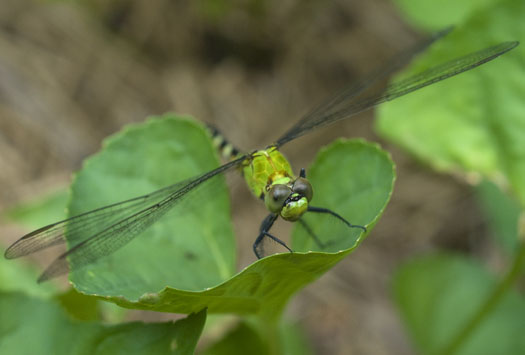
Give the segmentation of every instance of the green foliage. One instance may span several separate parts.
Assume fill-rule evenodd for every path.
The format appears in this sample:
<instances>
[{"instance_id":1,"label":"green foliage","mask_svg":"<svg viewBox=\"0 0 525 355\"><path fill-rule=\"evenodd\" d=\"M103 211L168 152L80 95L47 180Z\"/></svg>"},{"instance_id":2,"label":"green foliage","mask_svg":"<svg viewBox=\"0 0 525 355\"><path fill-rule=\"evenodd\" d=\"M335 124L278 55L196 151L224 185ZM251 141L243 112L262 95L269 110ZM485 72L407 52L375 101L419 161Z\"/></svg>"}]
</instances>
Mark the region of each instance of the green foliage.
<instances>
[{"instance_id":1,"label":"green foliage","mask_svg":"<svg viewBox=\"0 0 525 355\"><path fill-rule=\"evenodd\" d=\"M460 1L454 0L444 0L440 1L424 0L415 1L407 0L395 0L394 2L404 14L407 20L414 24L417 27L427 30L439 30L452 24L459 25L474 12L479 9L485 7L498 3L498 0L464 0Z\"/></svg>"},{"instance_id":2,"label":"green foliage","mask_svg":"<svg viewBox=\"0 0 525 355\"><path fill-rule=\"evenodd\" d=\"M53 284L50 283L42 285L38 285L35 281L39 273L35 266L25 261L18 261L8 260L3 257L0 257L0 291L4 292L8 291L13 292L22 292L30 296L45 298L50 296L57 291Z\"/></svg>"},{"instance_id":3,"label":"green foliage","mask_svg":"<svg viewBox=\"0 0 525 355\"><path fill-rule=\"evenodd\" d=\"M308 171L308 178L314 188L313 205L332 209L354 224L365 225L370 229L375 225L391 196L395 174L389 154L381 150L378 145L358 139L350 140L339 139L321 150ZM331 216L308 213L303 218L320 240L325 244L324 248L316 244L314 240L300 224L295 224L293 235L293 250L300 251L314 250L335 252L354 248L362 241L364 236L359 229L354 229L349 233L348 228L342 223L336 223Z\"/></svg>"},{"instance_id":4,"label":"green foliage","mask_svg":"<svg viewBox=\"0 0 525 355\"><path fill-rule=\"evenodd\" d=\"M249 325L244 322L240 322L237 326L227 333L224 337L214 344L206 349L203 353L203 355L233 355L238 354L240 355L245 353L246 349L250 349L250 355L263 355L268 354L269 349L263 338L262 338L258 332Z\"/></svg>"},{"instance_id":5,"label":"green foliage","mask_svg":"<svg viewBox=\"0 0 525 355\"><path fill-rule=\"evenodd\" d=\"M518 237L518 230L519 218L521 211L517 201L501 191L496 185L487 181L484 181L476 187L476 193L478 201L486 219L489 223L493 234L498 244L502 246L505 251L511 255L519 248Z\"/></svg>"},{"instance_id":6,"label":"green foliage","mask_svg":"<svg viewBox=\"0 0 525 355\"><path fill-rule=\"evenodd\" d=\"M516 354L525 352L525 342L521 334L525 312L525 299L512 288L522 270L525 257L525 247L519 240L519 216L525 204L525 100L525 75L522 64L525 58L525 48L523 44L512 52L480 68L425 89L380 108L377 128L381 134L408 150L422 161L438 170L467 177L468 182L482 182L476 189L478 199L497 240L513 259L507 271L498 279L485 270L481 263L459 255L433 254L407 263L398 271L394 280L394 293L403 319L420 353L427 354ZM525 39L525 24L521 16L525 11L525 2L516 0L443 3L398 1L397 2L413 21L425 28L439 28L450 23L448 19L458 19L458 28L430 50L409 71L418 71L445 59L463 54L496 42Z\"/></svg>"},{"instance_id":7,"label":"green foliage","mask_svg":"<svg viewBox=\"0 0 525 355\"><path fill-rule=\"evenodd\" d=\"M199 191L194 192L171 213L119 251L86 268L72 273L71 281L82 293L94 295L128 308L189 314L207 307L209 313L255 314L265 319L278 319L286 303L293 294L323 274L355 248L362 237L359 229L352 230L350 239L348 227L325 218L314 227L319 236L330 238L329 250L308 253L310 237L303 232L294 235L294 247L299 252L274 255L257 261L233 277L234 250L226 188L222 180L205 186ZM127 129L108 140L102 151L88 160L73 182L70 215L159 188L168 184L212 169L217 166L216 155L203 128L193 121L166 116ZM352 141L338 141L322 152L312 167L312 181L319 192L319 200L327 207L335 206L342 215L358 223L372 227L382 212L390 197L394 175L391 159L375 145L356 140ZM205 196L214 195L213 200L207 201ZM198 202L192 206L188 201Z\"/></svg>"},{"instance_id":8,"label":"green foliage","mask_svg":"<svg viewBox=\"0 0 525 355\"><path fill-rule=\"evenodd\" d=\"M250 355L265 355L269 353L268 343L263 339L258 331L251 325L247 322L240 322L221 339L204 350L201 355L242 355L246 354L246 349L250 349ZM281 353L289 355L308 355L313 353L308 346L308 341L305 339L302 331L298 325L285 322L283 322L279 330L279 335L281 339L282 347Z\"/></svg>"},{"instance_id":9,"label":"green foliage","mask_svg":"<svg viewBox=\"0 0 525 355\"><path fill-rule=\"evenodd\" d=\"M228 192L223 178L219 177L175 206L171 212L119 251L85 268L71 274L71 281L79 291L89 294L120 297L135 300L143 295L158 291L169 285L188 290L200 290L220 283L233 274L235 262L235 243L232 230ZM131 126L105 141L102 151L86 160L83 168L76 175L71 188L72 196L68 211L71 216L102 206L145 194L213 169L219 164L217 155L208 136L199 123L190 120L165 117L165 119L152 119L142 125Z\"/></svg>"},{"instance_id":10,"label":"green foliage","mask_svg":"<svg viewBox=\"0 0 525 355\"><path fill-rule=\"evenodd\" d=\"M394 279L394 295L406 325L421 354L440 354L444 348L475 314L487 299L497 284L495 277L488 272L477 262L458 255L438 254L415 260L407 264L398 271ZM525 315L525 301L519 293L510 289L502 299L462 345L457 353L462 355L505 354L520 354L525 348L525 339L522 334Z\"/></svg>"},{"instance_id":11,"label":"green foliage","mask_svg":"<svg viewBox=\"0 0 525 355\"><path fill-rule=\"evenodd\" d=\"M524 206L525 202L525 103L525 93L523 63L525 59L525 46L521 45L511 52L479 68L382 106L379 110L378 130L382 135L398 144L438 170L486 177L501 184L508 184ZM445 60L501 41L521 39L525 38L525 23L522 18L525 8L525 1L499 1L493 6L477 11L460 27L433 47L412 67L411 72L417 71Z\"/></svg>"},{"instance_id":12,"label":"green foliage","mask_svg":"<svg viewBox=\"0 0 525 355\"><path fill-rule=\"evenodd\" d=\"M66 354L70 355L81 354L191 354L194 350L206 319L206 310L202 311L175 322L145 324L138 322L108 326L103 325L93 322L79 322L71 319L57 302L48 301L32 298L21 293L0 293L0 332L1 336L0 349L1 354Z\"/></svg>"},{"instance_id":13,"label":"green foliage","mask_svg":"<svg viewBox=\"0 0 525 355\"><path fill-rule=\"evenodd\" d=\"M230 217L230 204L226 182L221 176L205 184L174 207L173 211L117 252L69 275L77 289L49 298L56 291L50 284L35 286L36 272L19 262L0 260L0 352L10 354L39 352L76 354L119 353L193 353L208 313L230 313L245 316L238 326L204 352L208 354L241 354L248 346L255 353L303 354L309 352L295 327L276 327L288 299L352 252L368 234L349 229L328 216L309 214L305 220L324 245L317 245L302 226L296 224L292 238L293 253L276 254L257 261L235 275L235 244ZM525 206L525 75L522 66L525 50L523 46L483 67L418 92L379 108L378 131L438 170L489 179L509 188ZM430 354L457 350L461 354L523 353L525 343L521 335L525 306L523 298L511 287L525 254L525 248L517 242L519 207L494 185L482 184L477 193L494 230L507 250L515 252L516 263L501 283L478 262L456 255L436 254L403 265L394 278L394 294L404 320L419 351ZM219 160L204 128L193 120L167 115L128 128L107 140L100 152L88 160L73 182L68 214L72 216L108 204L150 192L217 167ZM315 189L314 206L329 207L354 223L366 225L370 232L389 201L395 176L390 157L376 146L360 140L338 140L321 151L307 174ZM516 0L492 0L436 3L397 0L398 6L410 16L413 22L427 29L462 23L452 34L435 45L411 70L417 71L496 42L525 38L525 2ZM192 314L176 323L149 324L133 323L109 326L98 323L104 311L97 299L108 301L126 308ZM61 219L67 195L59 193L34 204L13 209L7 216L33 228ZM230 3L202 1L195 6L209 19L219 20L232 10ZM266 10L260 1L251 1L247 8L254 19Z\"/></svg>"},{"instance_id":14,"label":"green foliage","mask_svg":"<svg viewBox=\"0 0 525 355\"><path fill-rule=\"evenodd\" d=\"M235 248L230 218L230 204L224 178L219 177L190 193L188 198L173 207L173 211L115 253L69 275L71 280L81 294L73 291L60 295L57 299L64 310L77 320L97 320L100 316L100 308L90 295L128 308L190 314L206 309L211 313L230 313L256 316L256 332L264 341L287 334L284 338L269 346L270 351L280 348L296 354L306 350L296 331L288 327L281 332L274 327L287 302L294 293L319 277L352 251L366 236L357 229L350 230L341 223L334 223L326 216L312 217L313 229L326 244L325 249L311 243L311 237L299 228L294 232L293 246L298 252L273 255L255 262L234 276ZM88 159L73 181L68 212L71 216L105 205L146 193L210 170L218 166L217 155L207 133L201 125L190 119L167 115L151 119L143 124L131 126L105 141L102 151ZM393 165L388 154L380 150L377 145L358 140L339 140L322 150L309 171L317 195L314 199L318 206L331 207L354 223L366 225L370 230L377 221L390 197L394 178ZM83 322L79 327L87 334L97 331L99 326ZM54 301L51 313L45 317L57 317L59 305ZM77 344L83 350L90 340L80 339ZM38 216L38 207L31 214ZM47 208L44 202L40 208Z\"/></svg>"}]
</instances>

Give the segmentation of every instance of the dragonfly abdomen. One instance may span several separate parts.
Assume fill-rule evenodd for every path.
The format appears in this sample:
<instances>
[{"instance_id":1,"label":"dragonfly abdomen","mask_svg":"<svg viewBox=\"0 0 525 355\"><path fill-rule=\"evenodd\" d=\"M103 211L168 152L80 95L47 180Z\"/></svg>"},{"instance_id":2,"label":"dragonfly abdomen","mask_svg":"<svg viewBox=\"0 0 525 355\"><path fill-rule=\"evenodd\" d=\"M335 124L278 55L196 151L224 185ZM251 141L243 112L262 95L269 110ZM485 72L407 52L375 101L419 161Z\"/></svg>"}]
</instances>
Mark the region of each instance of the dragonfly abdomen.
<instances>
[{"instance_id":1,"label":"dragonfly abdomen","mask_svg":"<svg viewBox=\"0 0 525 355\"><path fill-rule=\"evenodd\" d=\"M250 154L241 165L241 171L245 179L247 184L254 195L259 198L263 198L268 188L275 183L290 184L295 178L288 160L279 152L277 148L272 146L264 150L259 150ZM212 137L214 145L219 152L222 158L226 160L232 160L238 157L240 151L226 138L222 134L217 128L210 124L206 124L209 131Z\"/></svg>"},{"instance_id":2,"label":"dragonfly abdomen","mask_svg":"<svg viewBox=\"0 0 525 355\"><path fill-rule=\"evenodd\" d=\"M207 128L210 133L212 137L213 144L223 159L228 161L233 160L240 155L240 150L237 148L226 139L217 128L209 124L206 124Z\"/></svg>"}]
</instances>

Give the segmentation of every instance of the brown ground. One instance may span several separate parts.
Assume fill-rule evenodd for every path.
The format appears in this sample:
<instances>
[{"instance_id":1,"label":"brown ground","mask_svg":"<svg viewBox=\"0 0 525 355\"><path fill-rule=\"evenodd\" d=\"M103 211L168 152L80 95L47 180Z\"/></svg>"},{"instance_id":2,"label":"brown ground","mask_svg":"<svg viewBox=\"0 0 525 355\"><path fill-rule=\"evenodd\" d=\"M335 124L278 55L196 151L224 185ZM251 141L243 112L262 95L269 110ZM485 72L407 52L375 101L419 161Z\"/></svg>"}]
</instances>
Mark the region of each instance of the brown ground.
<instances>
[{"instance_id":1,"label":"brown ground","mask_svg":"<svg viewBox=\"0 0 525 355\"><path fill-rule=\"evenodd\" d=\"M98 150L102 139L127 123L143 121L146 116L171 111L190 114L199 119L215 123L238 146L249 149L266 145L312 105L414 41L418 36L403 20L392 4L383 0L335 2L289 0L234 2L252 4L241 9L233 7L221 13L213 11L212 1L85 1L86 6L64 1L0 0L0 197L0 210L44 192L67 185L70 173L79 168L83 159ZM298 295L289 307L288 316L301 322L318 354L407 354L413 351L390 299L389 282L392 270L404 260L439 247L475 250L472 238L480 239L483 227L468 188L450 178L432 173L401 152L378 139L372 131L372 111L298 140L284 150L296 167L307 166L320 147L338 137L361 137L380 142L392 153L398 167L398 178L392 201L380 223L362 246L333 270ZM240 266L253 261L251 249L252 238L266 211L242 187L234 190L234 214L239 239ZM19 238L20 228L0 224L0 239L6 244ZM132 311L132 319L166 319L167 315Z\"/></svg>"}]
</instances>

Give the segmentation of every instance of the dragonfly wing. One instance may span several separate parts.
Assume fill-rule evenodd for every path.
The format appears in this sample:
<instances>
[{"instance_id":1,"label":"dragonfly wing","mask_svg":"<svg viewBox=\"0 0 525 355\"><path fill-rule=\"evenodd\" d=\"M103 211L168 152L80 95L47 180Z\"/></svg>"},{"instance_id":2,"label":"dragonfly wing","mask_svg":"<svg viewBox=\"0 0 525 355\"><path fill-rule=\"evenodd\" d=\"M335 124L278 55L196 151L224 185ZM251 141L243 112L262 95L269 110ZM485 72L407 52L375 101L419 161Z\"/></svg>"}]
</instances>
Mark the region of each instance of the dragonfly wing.
<instances>
[{"instance_id":1,"label":"dragonfly wing","mask_svg":"<svg viewBox=\"0 0 525 355\"><path fill-rule=\"evenodd\" d=\"M472 69L496 58L514 48L520 43L517 42L505 42L455 59L400 81L391 84L378 94L372 95L355 102L350 102L342 108L334 112L329 113L310 122L310 126L314 127L323 126L341 120L385 102L390 101L422 88Z\"/></svg>"},{"instance_id":2,"label":"dragonfly wing","mask_svg":"<svg viewBox=\"0 0 525 355\"><path fill-rule=\"evenodd\" d=\"M376 93L363 97L363 92L381 79L408 63L413 56L426 47L422 45L417 45L407 52L411 55L403 55L398 59L394 60L395 64L388 65L383 69L379 69L372 75L372 79L368 78L336 95L318 108L305 116L299 121L277 141L276 145L280 146L311 131L312 129L325 126L371 108L384 102L389 101L419 89L469 70L492 60L517 46L519 42L504 42L447 62L401 81L389 85L384 89ZM439 38L443 35L430 37ZM433 43L429 39L428 44Z\"/></svg>"},{"instance_id":3,"label":"dragonfly wing","mask_svg":"<svg viewBox=\"0 0 525 355\"><path fill-rule=\"evenodd\" d=\"M437 32L418 42L410 48L394 56L387 61L386 64L375 70L351 85L338 92L308 113L278 139L277 144L279 146L291 140L296 138L303 133L309 122L315 118L333 111L341 104L359 95L368 88L379 81L404 67L417 55L421 53L437 40L443 37L452 31L454 27L449 27Z\"/></svg>"},{"instance_id":4,"label":"dragonfly wing","mask_svg":"<svg viewBox=\"0 0 525 355\"><path fill-rule=\"evenodd\" d=\"M410 48L394 56L387 61L385 65L377 69L355 83L340 91L317 107L305 116L291 129L282 136L288 136L296 127L300 130L301 122L310 121L311 117L316 116L320 113L329 111L338 107L338 105L360 94L368 88L384 78L403 68L417 55L421 53L437 40L445 36L452 31L453 27L449 27L445 29L435 33L428 37L418 42Z\"/></svg>"},{"instance_id":5,"label":"dragonfly wing","mask_svg":"<svg viewBox=\"0 0 525 355\"><path fill-rule=\"evenodd\" d=\"M92 235L98 230L108 227L117 221L135 213L165 198L188 183L183 181L158 190L149 194L141 196L86 212L58 222L45 226L25 235L13 244L6 251L4 256L8 259L12 259L27 255L49 247L68 242L71 248L81 243ZM65 237L67 232L67 241Z\"/></svg>"},{"instance_id":6,"label":"dragonfly wing","mask_svg":"<svg viewBox=\"0 0 525 355\"><path fill-rule=\"evenodd\" d=\"M176 204L183 200L186 195L214 177L240 164L247 156L243 156L201 175L170 186L146 195L88 212L42 228L25 236L12 246L6 255L10 257L17 257L53 245L70 238L70 226L72 226L73 235L76 239L68 251L58 257L44 272L37 282L42 282L54 277L64 274L72 270L76 270L89 264L100 258L111 254L129 242L164 215ZM86 235L85 228L90 233L88 237L83 237ZM117 212L115 216L109 217L112 212ZM99 220L105 220L102 225Z\"/></svg>"}]
</instances>

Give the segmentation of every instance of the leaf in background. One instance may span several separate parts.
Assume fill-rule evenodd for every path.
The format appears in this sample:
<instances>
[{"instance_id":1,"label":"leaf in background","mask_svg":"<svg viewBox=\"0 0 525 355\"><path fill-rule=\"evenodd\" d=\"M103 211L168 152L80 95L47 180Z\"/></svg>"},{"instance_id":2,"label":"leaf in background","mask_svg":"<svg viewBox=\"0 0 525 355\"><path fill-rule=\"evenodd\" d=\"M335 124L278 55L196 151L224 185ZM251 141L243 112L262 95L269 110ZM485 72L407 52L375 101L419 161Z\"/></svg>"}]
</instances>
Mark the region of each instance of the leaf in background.
<instances>
[{"instance_id":1,"label":"leaf in background","mask_svg":"<svg viewBox=\"0 0 525 355\"><path fill-rule=\"evenodd\" d=\"M444 0L440 1L424 0L413 1L409 0L393 0L399 9L407 18L409 22L420 28L427 30L438 30L453 24L459 25L475 11L483 8L492 4L497 4L499 0L464 0L460 1L454 0Z\"/></svg>"},{"instance_id":2,"label":"leaf in background","mask_svg":"<svg viewBox=\"0 0 525 355\"><path fill-rule=\"evenodd\" d=\"M48 297L58 290L51 282L40 286L36 282L39 272L36 267L23 260L8 260L3 257L4 252L2 249L0 257L0 291L4 292L9 291L16 291L23 292L29 295L37 297Z\"/></svg>"},{"instance_id":3,"label":"leaf in background","mask_svg":"<svg viewBox=\"0 0 525 355\"><path fill-rule=\"evenodd\" d=\"M55 302L31 298L20 293L0 293L0 353L13 355L20 354L65 354L70 355L87 354L192 354L195 348L205 322L206 314L205 310L176 322L146 324L137 322L111 326L106 326L93 322L72 321L61 307Z\"/></svg>"},{"instance_id":4,"label":"leaf in background","mask_svg":"<svg viewBox=\"0 0 525 355\"><path fill-rule=\"evenodd\" d=\"M258 332L249 325L244 322L241 322L231 330L221 339L205 349L202 353L202 355L242 355L246 354L247 349L250 349L250 355L267 355L269 352L268 346L258 333Z\"/></svg>"},{"instance_id":5,"label":"leaf in background","mask_svg":"<svg viewBox=\"0 0 525 355\"><path fill-rule=\"evenodd\" d=\"M484 213L486 219L489 223L493 234L496 240L508 254L512 254L518 249L518 227L519 217L521 212L518 203L504 193L494 184L488 181L484 181L476 187L477 199Z\"/></svg>"},{"instance_id":6,"label":"leaf in background","mask_svg":"<svg viewBox=\"0 0 525 355\"><path fill-rule=\"evenodd\" d=\"M4 214L8 219L20 224L29 229L36 229L43 226L66 218L66 208L69 195L67 189L61 189L54 192L38 197L34 200L29 202L20 204L7 210Z\"/></svg>"},{"instance_id":7,"label":"leaf in background","mask_svg":"<svg viewBox=\"0 0 525 355\"><path fill-rule=\"evenodd\" d=\"M128 308L188 314L207 307L209 313L233 313L242 315L253 314L269 320L278 319L286 303L294 293L319 277L352 251L358 245L359 230L342 228L339 222L326 218L324 230L318 233L334 244L328 250L333 252L286 253L273 255L255 262L217 287L219 275L216 270L210 270L210 264L199 264L199 260L212 257L208 251L197 248L189 238L181 239L178 243L189 243L180 247L195 254L195 265L190 265L191 261L173 251L168 237L161 245L165 250L160 250L150 242L157 239L155 226L117 252L120 271L113 268L115 261L104 261L103 267L86 267L85 276L80 288L81 292L94 295ZM353 222L372 227L379 218L391 195L394 176L393 165L387 153L379 149L377 145L358 140L344 141L340 140L322 151L312 168L312 176L318 185L313 187L319 191L313 201L324 201ZM164 132L171 137L170 144L181 146L185 151L176 159L158 154L149 156L149 164L162 167L170 164L181 167L184 162L195 165L201 157L189 154L190 145L205 133L201 130L191 133L176 134L177 130L169 130L171 126L196 128L197 124L170 118L146 123L112 139L105 150L121 144L118 139L128 140L129 132L140 131L141 140L153 136L149 130ZM222 219L229 214L229 205L211 209L204 220L202 216L202 209L186 209L182 223L188 223L198 233L198 228L213 230L214 218ZM95 188L102 179L107 183L115 179L114 190L128 181L119 182L119 177L103 179L95 169L95 158L91 158L79 175L95 177L93 183L83 182L90 193L83 195L74 195L77 204L82 205L82 199L100 194ZM299 250L308 250L309 236L299 231L293 242ZM159 273L150 267L140 272L144 275L143 279L134 276L134 269L153 262L158 265ZM133 140L133 150L144 151L149 143L140 141L136 136ZM109 160L107 173L113 168L126 171L133 168L118 166ZM130 153L129 164L134 165L144 160ZM145 281L147 276L155 280L155 284ZM334 195L320 197L322 192ZM139 172L130 175L139 179ZM209 277L208 273L215 273L215 278ZM77 177L76 184L80 185L81 179ZM121 151L121 156L127 155L127 151ZM220 238L219 231L212 234ZM198 147L207 144L199 141ZM176 228L188 228L179 224ZM76 271L73 280L77 283ZM167 169L160 169L163 175ZM321 164L321 168L316 168L316 164ZM185 280L195 280L191 284Z\"/></svg>"},{"instance_id":8,"label":"leaf in background","mask_svg":"<svg viewBox=\"0 0 525 355\"><path fill-rule=\"evenodd\" d=\"M313 355L312 342L307 337L307 335L301 324L297 323L291 323L286 321L282 323L280 330L281 334L281 339L283 346L283 353L289 355Z\"/></svg>"},{"instance_id":9,"label":"leaf in background","mask_svg":"<svg viewBox=\"0 0 525 355\"><path fill-rule=\"evenodd\" d=\"M440 352L475 313L496 285L496 279L477 262L460 256L447 254L437 254L409 262L400 268L395 275L393 285L394 297L408 331L421 354L435 354ZM525 352L525 338L523 334L525 314L525 300L518 292L511 290L503 298L493 311L486 316L481 324L459 349L457 355L521 354Z\"/></svg>"},{"instance_id":10,"label":"leaf in background","mask_svg":"<svg viewBox=\"0 0 525 355\"><path fill-rule=\"evenodd\" d=\"M65 311L74 319L84 321L93 321L101 319L98 305L102 303L98 301L95 297L87 296L80 293L73 288L70 289L60 294L55 297Z\"/></svg>"},{"instance_id":11,"label":"leaf in background","mask_svg":"<svg viewBox=\"0 0 525 355\"><path fill-rule=\"evenodd\" d=\"M270 353L268 345L253 326L246 322L240 322L232 329L220 340L206 348L201 355L242 355L246 354L246 349L250 349L250 355L266 355ZM288 355L307 355L313 353L308 341L299 325L286 322L283 322L279 328L280 334L277 334L281 339L269 339L269 341L280 341L282 346L281 353Z\"/></svg>"},{"instance_id":12,"label":"leaf in background","mask_svg":"<svg viewBox=\"0 0 525 355\"><path fill-rule=\"evenodd\" d=\"M525 61L525 47L523 44L492 62L444 82L439 83L382 106L378 109L379 117L377 128L381 135L398 144L440 171L480 174L492 180L506 182L518 197L522 205L525 205L525 99L525 71L522 66ZM498 42L525 38L525 22L522 15L525 11L525 2L521 1L500 1L497 5L474 13L468 21L430 49L412 68L411 73L451 58L476 50Z\"/></svg>"}]
</instances>

